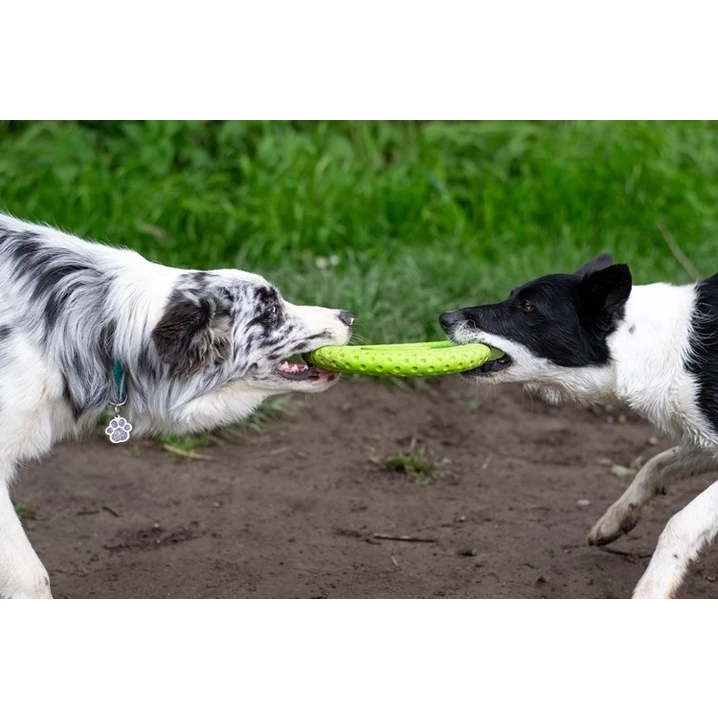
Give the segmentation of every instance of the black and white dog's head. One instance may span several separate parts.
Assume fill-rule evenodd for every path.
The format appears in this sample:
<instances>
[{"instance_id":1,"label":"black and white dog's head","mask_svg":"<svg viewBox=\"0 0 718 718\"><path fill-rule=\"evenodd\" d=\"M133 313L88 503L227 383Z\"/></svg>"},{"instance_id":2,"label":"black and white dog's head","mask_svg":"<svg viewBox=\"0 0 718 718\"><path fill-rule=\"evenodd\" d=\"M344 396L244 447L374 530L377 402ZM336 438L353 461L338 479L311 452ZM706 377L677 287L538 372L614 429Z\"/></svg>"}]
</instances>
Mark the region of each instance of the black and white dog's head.
<instances>
[{"instance_id":1,"label":"black and white dog's head","mask_svg":"<svg viewBox=\"0 0 718 718\"><path fill-rule=\"evenodd\" d=\"M355 317L346 311L309 306L295 306L284 300L277 289L260 276L237 270L216 270L205 272L186 272L176 281L151 336L158 356L173 378L188 380L212 377L212 384L236 380L267 395L291 391L310 392L323 391L336 381L337 375L311 365L305 355L321 346L347 344Z\"/></svg>"},{"instance_id":2,"label":"black and white dog's head","mask_svg":"<svg viewBox=\"0 0 718 718\"><path fill-rule=\"evenodd\" d=\"M462 309L441 314L440 322L450 339L459 344L475 342L485 343L504 354L466 373L466 377L479 382L532 384L540 388L541 383L565 385L585 381L590 373L607 365L610 359L609 338L623 318L625 304L632 289L632 277L627 265L614 264L611 255L603 253L573 274L555 274L543 276L513 290L507 299L499 303Z\"/></svg>"}]
</instances>

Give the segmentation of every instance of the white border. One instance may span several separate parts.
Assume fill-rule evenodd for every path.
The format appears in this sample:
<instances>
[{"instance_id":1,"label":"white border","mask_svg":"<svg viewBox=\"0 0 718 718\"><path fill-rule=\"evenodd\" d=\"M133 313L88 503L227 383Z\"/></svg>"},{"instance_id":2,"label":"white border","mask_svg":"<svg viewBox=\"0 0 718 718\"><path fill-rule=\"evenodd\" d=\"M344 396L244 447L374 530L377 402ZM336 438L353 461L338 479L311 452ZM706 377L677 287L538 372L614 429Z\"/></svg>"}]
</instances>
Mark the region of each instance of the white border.
<instances>
[{"instance_id":1,"label":"white border","mask_svg":"<svg viewBox=\"0 0 718 718\"><path fill-rule=\"evenodd\" d=\"M0 97L2 116L15 118L158 119L166 118L327 119L683 119L716 117L714 22L710 3L692 0L676 3L629 0L596 2L505 0L501 2L365 0L362 4L307 0L302 3L272 0L259 3L130 1L107 4L92 2L28 2L3 8L3 91Z\"/></svg>"},{"instance_id":2,"label":"white border","mask_svg":"<svg viewBox=\"0 0 718 718\"><path fill-rule=\"evenodd\" d=\"M623 2L366 2L360 3L313 2L293 3L23 2L3 7L3 61L2 116L17 118L146 118L189 117L302 118L663 119L708 118L716 116L713 25L708 3ZM68 712L73 716L222 715L404 716L496 715L698 715L710 709L706 629L713 622L707 602L445 601L279 601L162 601L7 603L0 605L2 714L12 716Z\"/></svg>"},{"instance_id":3,"label":"white border","mask_svg":"<svg viewBox=\"0 0 718 718\"><path fill-rule=\"evenodd\" d=\"M713 622L711 602L549 601L214 601L147 601L73 601L4 603L0 609L3 649L0 664L3 715L45 715L62 711L73 716L285 716L507 716L622 716L703 715L712 705L713 668L703 656L706 626Z\"/></svg>"}]
</instances>

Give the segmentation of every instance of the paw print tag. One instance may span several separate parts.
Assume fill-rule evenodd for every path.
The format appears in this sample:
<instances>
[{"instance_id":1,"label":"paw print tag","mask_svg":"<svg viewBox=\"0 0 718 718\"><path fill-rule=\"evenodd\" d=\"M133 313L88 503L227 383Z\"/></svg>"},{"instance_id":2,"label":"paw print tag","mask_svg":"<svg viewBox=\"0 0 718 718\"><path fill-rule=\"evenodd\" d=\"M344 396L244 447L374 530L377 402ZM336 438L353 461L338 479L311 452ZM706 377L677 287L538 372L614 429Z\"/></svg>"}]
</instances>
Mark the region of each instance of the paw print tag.
<instances>
[{"instance_id":1,"label":"paw print tag","mask_svg":"<svg viewBox=\"0 0 718 718\"><path fill-rule=\"evenodd\" d=\"M127 442L130 438L132 429L132 425L118 414L111 420L105 431L112 443L115 444Z\"/></svg>"}]
</instances>

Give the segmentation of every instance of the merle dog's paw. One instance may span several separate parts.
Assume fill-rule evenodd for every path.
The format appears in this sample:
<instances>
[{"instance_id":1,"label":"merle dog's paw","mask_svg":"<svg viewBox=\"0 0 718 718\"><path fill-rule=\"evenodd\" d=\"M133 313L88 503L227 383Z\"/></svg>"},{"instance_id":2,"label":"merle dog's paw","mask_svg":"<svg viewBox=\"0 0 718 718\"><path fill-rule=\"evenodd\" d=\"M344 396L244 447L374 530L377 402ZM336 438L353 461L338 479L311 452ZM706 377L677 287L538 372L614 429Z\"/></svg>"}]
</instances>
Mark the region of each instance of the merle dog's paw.
<instances>
[{"instance_id":1,"label":"merle dog's paw","mask_svg":"<svg viewBox=\"0 0 718 718\"><path fill-rule=\"evenodd\" d=\"M128 441L130 437L130 433L133 426L122 417L117 417L112 419L109 425L105 430L105 433L109 436L111 443L122 443Z\"/></svg>"}]
</instances>

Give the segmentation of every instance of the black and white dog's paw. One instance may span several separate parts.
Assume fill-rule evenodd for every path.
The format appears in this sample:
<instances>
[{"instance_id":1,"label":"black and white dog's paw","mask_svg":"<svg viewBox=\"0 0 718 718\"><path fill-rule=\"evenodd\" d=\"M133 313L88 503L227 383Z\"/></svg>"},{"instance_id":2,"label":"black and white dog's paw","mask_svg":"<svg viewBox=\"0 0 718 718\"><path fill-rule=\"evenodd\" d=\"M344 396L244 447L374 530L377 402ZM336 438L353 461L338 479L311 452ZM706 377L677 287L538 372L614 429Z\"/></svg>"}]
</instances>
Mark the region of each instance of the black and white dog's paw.
<instances>
[{"instance_id":1,"label":"black and white dog's paw","mask_svg":"<svg viewBox=\"0 0 718 718\"><path fill-rule=\"evenodd\" d=\"M611 543L632 530L637 524L640 518L640 508L634 504L628 504L616 503L610 507L596 523L588 535L588 545L602 546Z\"/></svg>"}]
</instances>

